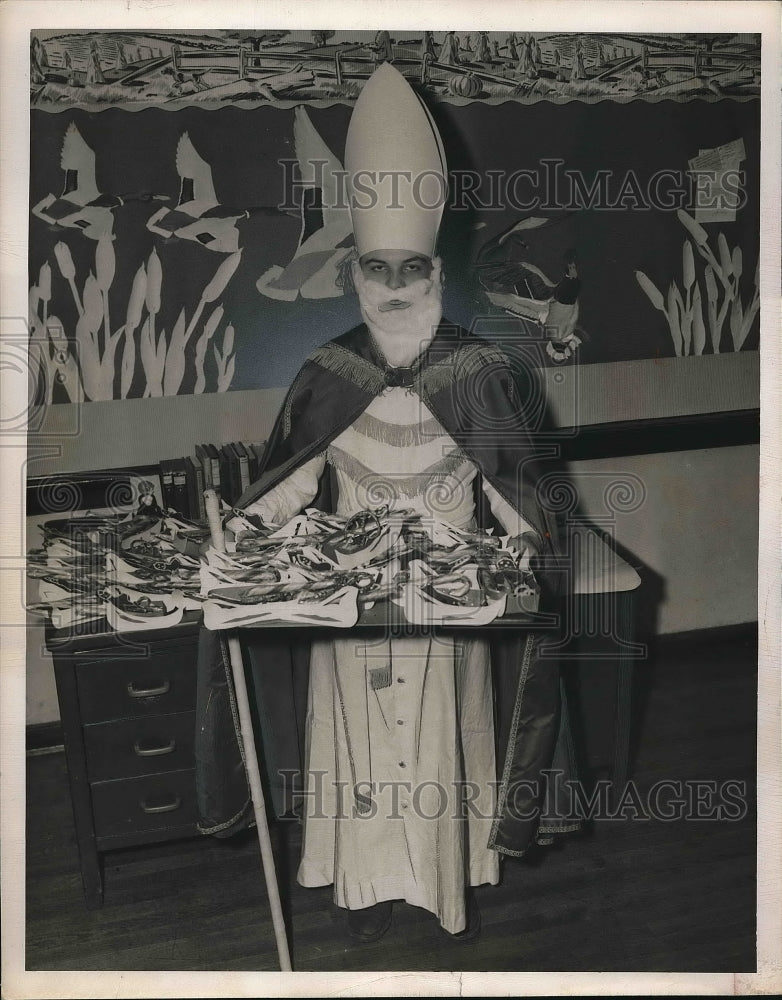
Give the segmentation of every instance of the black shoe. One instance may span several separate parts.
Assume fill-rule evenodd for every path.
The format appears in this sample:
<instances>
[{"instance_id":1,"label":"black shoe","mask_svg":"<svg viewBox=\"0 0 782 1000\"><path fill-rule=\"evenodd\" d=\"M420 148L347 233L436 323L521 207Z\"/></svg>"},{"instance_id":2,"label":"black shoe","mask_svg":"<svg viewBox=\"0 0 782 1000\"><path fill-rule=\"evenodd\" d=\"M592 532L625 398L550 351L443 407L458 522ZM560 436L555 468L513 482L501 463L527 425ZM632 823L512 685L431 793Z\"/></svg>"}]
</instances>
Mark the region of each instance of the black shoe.
<instances>
[{"instance_id":1,"label":"black shoe","mask_svg":"<svg viewBox=\"0 0 782 1000\"><path fill-rule=\"evenodd\" d=\"M472 891L468 889L467 898L467 924L463 931L456 933L450 933L441 928L446 937L451 940L460 942L472 940L479 935L481 928L482 922L480 909L476 897Z\"/></svg>"},{"instance_id":2,"label":"black shoe","mask_svg":"<svg viewBox=\"0 0 782 1000\"><path fill-rule=\"evenodd\" d=\"M351 937L364 943L369 943L379 940L386 932L391 925L393 901L385 901L363 909L352 909L348 911L348 930Z\"/></svg>"}]
</instances>

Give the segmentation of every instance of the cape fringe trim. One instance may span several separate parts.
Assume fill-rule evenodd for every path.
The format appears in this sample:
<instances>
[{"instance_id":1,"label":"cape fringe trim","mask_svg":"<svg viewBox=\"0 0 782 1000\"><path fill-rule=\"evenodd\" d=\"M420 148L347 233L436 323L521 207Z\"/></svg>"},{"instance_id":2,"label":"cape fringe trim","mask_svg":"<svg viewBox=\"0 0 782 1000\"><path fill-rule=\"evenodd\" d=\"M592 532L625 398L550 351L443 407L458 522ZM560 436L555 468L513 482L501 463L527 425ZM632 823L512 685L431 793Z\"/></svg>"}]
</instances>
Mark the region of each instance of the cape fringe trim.
<instances>
[{"instance_id":1,"label":"cape fringe trim","mask_svg":"<svg viewBox=\"0 0 782 1000\"><path fill-rule=\"evenodd\" d=\"M486 344L468 344L459 348L446 358L422 369L417 375L412 387L422 398L438 392L457 381L478 373L490 364L497 364L508 370L509 362L505 355L498 349ZM386 384L383 371L373 363L361 357L354 352L335 343L328 343L316 349L310 356L309 361L341 377L351 381L362 390L378 395L385 390Z\"/></svg>"},{"instance_id":2,"label":"cape fringe trim","mask_svg":"<svg viewBox=\"0 0 782 1000\"><path fill-rule=\"evenodd\" d=\"M417 473L405 476L371 470L360 461L332 444L327 450L327 457L331 464L355 483L366 488L370 486L384 485L395 497L402 496L410 498L423 494L430 488L433 482L440 482L456 471L463 463L470 461L460 449L452 451L442 459Z\"/></svg>"},{"instance_id":3,"label":"cape fringe trim","mask_svg":"<svg viewBox=\"0 0 782 1000\"><path fill-rule=\"evenodd\" d=\"M342 346L330 343L316 349L309 357L309 361L327 370L340 377L350 380L362 390L370 392L374 395L378 395L386 388L385 381L382 371L375 365Z\"/></svg>"},{"instance_id":4,"label":"cape fringe trim","mask_svg":"<svg viewBox=\"0 0 782 1000\"><path fill-rule=\"evenodd\" d=\"M396 447L416 446L430 443L439 437L447 436L445 430L436 418L429 419L420 423L404 424L398 424L384 421L365 412L353 423L353 430L373 440Z\"/></svg>"},{"instance_id":5,"label":"cape fringe trim","mask_svg":"<svg viewBox=\"0 0 782 1000\"><path fill-rule=\"evenodd\" d=\"M302 379L304 370L303 368L294 379L288 392L285 401L283 413L283 430L285 439L290 436L292 424L292 407L296 394L296 387Z\"/></svg>"},{"instance_id":6,"label":"cape fringe trim","mask_svg":"<svg viewBox=\"0 0 782 1000\"><path fill-rule=\"evenodd\" d=\"M476 374L492 364L500 365L507 370L509 366L508 359L501 351L489 345L477 344L470 344L462 347L447 358L422 370L416 380L415 388L424 400L429 397L459 381Z\"/></svg>"}]
</instances>

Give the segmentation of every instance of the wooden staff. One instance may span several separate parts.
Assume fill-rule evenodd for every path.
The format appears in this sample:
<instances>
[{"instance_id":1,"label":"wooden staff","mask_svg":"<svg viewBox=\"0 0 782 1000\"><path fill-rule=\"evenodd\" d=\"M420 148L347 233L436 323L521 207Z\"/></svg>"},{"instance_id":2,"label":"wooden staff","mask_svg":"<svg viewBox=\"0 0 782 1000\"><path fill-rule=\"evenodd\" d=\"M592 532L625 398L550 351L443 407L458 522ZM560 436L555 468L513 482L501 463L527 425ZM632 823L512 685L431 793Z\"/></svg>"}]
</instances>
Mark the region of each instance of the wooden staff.
<instances>
[{"instance_id":1,"label":"wooden staff","mask_svg":"<svg viewBox=\"0 0 782 1000\"><path fill-rule=\"evenodd\" d=\"M241 736L255 819L265 881L270 907L281 971L292 971L285 925L283 916L259 767L240 642L236 634L229 634L228 645L233 681L236 694ZM225 539L220 517L219 498L214 490L209 489L204 492L206 509L211 535L212 544L217 551L225 552Z\"/></svg>"}]
</instances>

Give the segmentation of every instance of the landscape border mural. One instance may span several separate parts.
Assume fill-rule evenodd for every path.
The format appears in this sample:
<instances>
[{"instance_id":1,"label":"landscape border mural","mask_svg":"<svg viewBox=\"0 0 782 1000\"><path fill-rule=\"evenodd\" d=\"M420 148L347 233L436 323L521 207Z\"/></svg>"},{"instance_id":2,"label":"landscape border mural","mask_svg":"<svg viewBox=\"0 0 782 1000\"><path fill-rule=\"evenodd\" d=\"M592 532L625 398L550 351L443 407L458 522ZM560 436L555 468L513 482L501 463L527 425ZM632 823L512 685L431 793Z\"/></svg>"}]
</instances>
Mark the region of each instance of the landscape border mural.
<instances>
[{"instance_id":1,"label":"landscape border mural","mask_svg":"<svg viewBox=\"0 0 782 1000\"><path fill-rule=\"evenodd\" d=\"M365 80L381 62L391 61L428 101L447 145L451 191L441 240L448 316L466 326L495 321L541 341L541 367L758 350L759 335L760 36L748 34L674 34L410 31L36 31L31 33L31 127L29 320L37 399L50 404L285 386L310 350L359 321L349 273L355 254L341 158L350 110Z\"/></svg>"}]
</instances>

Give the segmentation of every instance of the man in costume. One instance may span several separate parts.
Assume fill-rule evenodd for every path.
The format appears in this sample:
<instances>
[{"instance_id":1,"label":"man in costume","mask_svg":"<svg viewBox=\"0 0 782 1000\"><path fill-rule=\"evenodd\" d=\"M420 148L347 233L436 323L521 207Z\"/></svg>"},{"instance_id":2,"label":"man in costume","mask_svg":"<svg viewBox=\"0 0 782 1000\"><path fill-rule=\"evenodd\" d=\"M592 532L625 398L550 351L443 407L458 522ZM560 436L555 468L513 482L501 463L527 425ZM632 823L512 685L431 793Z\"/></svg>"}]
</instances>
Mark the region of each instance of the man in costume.
<instances>
[{"instance_id":1,"label":"man in costume","mask_svg":"<svg viewBox=\"0 0 782 1000\"><path fill-rule=\"evenodd\" d=\"M426 635L365 640L351 636L290 644L249 641L247 652L254 673L265 758L274 797L274 773L295 771L299 738L304 735L304 829L298 880L304 887L333 884L335 903L348 910L348 930L362 942L379 939L391 922L394 899L434 912L445 933L471 937L480 929L480 916L470 887L499 881L499 853L521 855L534 837L548 833L540 821L544 770L552 765L558 728L558 679L555 665L538 658L535 636L513 636L495 644L493 667L488 639ZM442 274L435 248L445 197L447 170L439 134L425 106L395 69L384 63L365 85L351 118L344 155L358 259L353 274L364 323L312 353L289 390L267 447L261 476L236 505L274 527L313 504L327 505L343 516L384 503L471 530L491 519L529 556L553 557L556 526L535 498L535 455L521 415L524 410L511 366L501 350L442 320ZM235 756L220 794L215 791L215 749L227 729L216 713L231 691L212 637L201 646L198 743L202 829L212 832L231 831L246 815L241 764ZM502 779L497 792L493 689L501 701L498 725ZM308 667L307 715L302 720L301 693Z\"/></svg>"}]
</instances>

